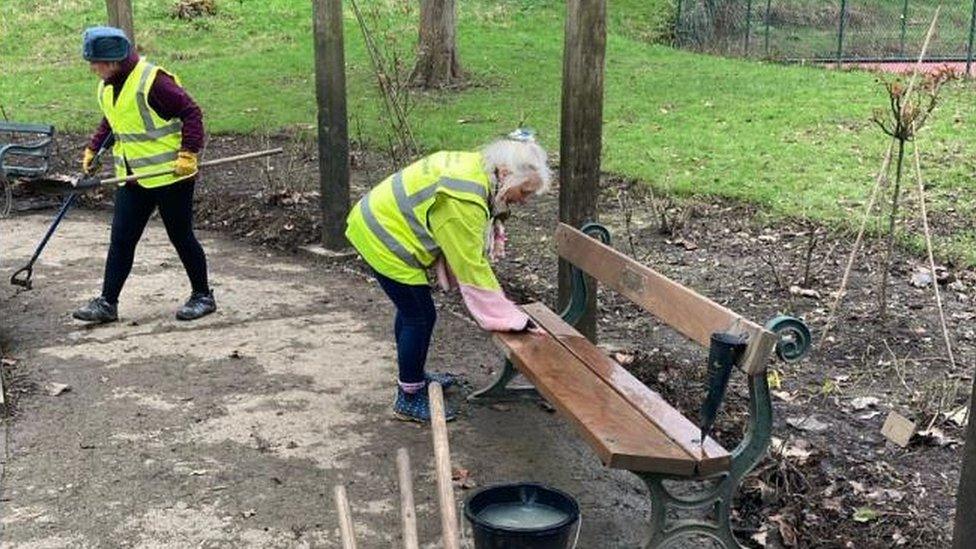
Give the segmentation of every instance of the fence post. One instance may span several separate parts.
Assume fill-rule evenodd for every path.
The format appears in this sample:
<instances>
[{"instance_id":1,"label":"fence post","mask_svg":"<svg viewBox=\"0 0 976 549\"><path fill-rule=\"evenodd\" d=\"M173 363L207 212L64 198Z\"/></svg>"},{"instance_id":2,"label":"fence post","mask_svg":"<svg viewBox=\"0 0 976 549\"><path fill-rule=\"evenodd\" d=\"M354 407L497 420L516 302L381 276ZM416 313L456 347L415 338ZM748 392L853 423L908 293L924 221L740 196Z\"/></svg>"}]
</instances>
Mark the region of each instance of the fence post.
<instances>
[{"instance_id":1,"label":"fence post","mask_svg":"<svg viewBox=\"0 0 976 549\"><path fill-rule=\"evenodd\" d=\"M907 16L909 0L904 0L903 9L901 17L901 27L900 48L900 52L903 58L906 54L905 48L906 44Z\"/></svg>"},{"instance_id":2,"label":"fence post","mask_svg":"<svg viewBox=\"0 0 976 549\"><path fill-rule=\"evenodd\" d=\"M976 32L976 0L974 0L973 5L967 50L966 75L971 77L971 69L973 57L974 32Z\"/></svg>"},{"instance_id":3,"label":"fence post","mask_svg":"<svg viewBox=\"0 0 976 549\"><path fill-rule=\"evenodd\" d=\"M769 59L770 55L769 49L770 27L770 20L771 0L767 0L766 5L765 15L764 19L765 23L764 52L765 58Z\"/></svg>"},{"instance_id":4,"label":"fence post","mask_svg":"<svg viewBox=\"0 0 976 549\"><path fill-rule=\"evenodd\" d=\"M744 57L748 57L749 53L749 48L751 28L752 0L747 0L746 27L744 47Z\"/></svg>"},{"instance_id":5,"label":"fence post","mask_svg":"<svg viewBox=\"0 0 976 549\"><path fill-rule=\"evenodd\" d=\"M837 66L836 68L841 68L841 64L843 56L843 50L844 36L846 13L846 0L841 0L841 5L839 19L838 44L836 62Z\"/></svg>"}]
</instances>

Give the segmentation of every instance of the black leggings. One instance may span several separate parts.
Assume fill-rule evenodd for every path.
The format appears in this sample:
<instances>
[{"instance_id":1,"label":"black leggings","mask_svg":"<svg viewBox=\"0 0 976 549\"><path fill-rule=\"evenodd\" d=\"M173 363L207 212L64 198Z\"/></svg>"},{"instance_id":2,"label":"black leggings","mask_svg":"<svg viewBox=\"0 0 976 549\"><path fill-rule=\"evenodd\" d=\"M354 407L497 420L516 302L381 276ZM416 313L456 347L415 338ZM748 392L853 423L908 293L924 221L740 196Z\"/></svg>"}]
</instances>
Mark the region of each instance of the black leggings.
<instances>
[{"instance_id":1,"label":"black leggings","mask_svg":"<svg viewBox=\"0 0 976 549\"><path fill-rule=\"evenodd\" d=\"M158 208L169 238L176 250L185 269L194 292L208 292L209 288L205 253L193 233L192 220L192 204L195 179L191 179L152 189L147 189L135 183L129 183L117 189L115 197L115 206L111 232L111 242L106 262L102 296L115 305L133 264L135 248L153 211Z\"/></svg>"}]
</instances>

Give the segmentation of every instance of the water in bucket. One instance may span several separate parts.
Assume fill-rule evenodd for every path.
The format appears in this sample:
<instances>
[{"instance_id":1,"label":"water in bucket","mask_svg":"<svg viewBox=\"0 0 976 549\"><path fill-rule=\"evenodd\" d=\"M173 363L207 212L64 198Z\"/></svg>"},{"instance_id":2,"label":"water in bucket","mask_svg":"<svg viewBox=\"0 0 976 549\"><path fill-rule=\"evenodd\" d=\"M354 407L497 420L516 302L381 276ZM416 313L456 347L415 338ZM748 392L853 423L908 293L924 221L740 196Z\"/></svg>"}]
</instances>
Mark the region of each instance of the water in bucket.
<instances>
[{"instance_id":1,"label":"water in bucket","mask_svg":"<svg viewBox=\"0 0 976 549\"><path fill-rule=\"evenodd\" d=\"M536 503L509 502L489 505L476 516L490 526L509 528L550 528L566 520L571 515L548 505Z\"/></svg>"},{"instance_id":2,"label":"water in bucket","mask_svg":"<svg viewBox=\"0 0 976 549\"><path fill-rule=\"evenodd\" d=\"M470 496L466 502L464 512L471 526L476 549L568 549L574 546L580 527L580 516L578 504L570 495L555 489L534 483L514 483L486 487Z\"/></svg>"}]
</instances>

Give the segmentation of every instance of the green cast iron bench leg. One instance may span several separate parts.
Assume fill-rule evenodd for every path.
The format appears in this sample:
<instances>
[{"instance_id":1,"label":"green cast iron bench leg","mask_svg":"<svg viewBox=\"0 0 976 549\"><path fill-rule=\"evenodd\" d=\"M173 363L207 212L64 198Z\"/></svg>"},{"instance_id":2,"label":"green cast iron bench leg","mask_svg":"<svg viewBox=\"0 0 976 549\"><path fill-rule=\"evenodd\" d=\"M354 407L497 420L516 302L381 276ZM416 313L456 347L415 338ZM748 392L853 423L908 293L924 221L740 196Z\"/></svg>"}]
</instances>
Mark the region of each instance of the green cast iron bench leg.
<instances>
[{"instance_id":1,"label":"green cast iron bench leg","mask_svg":"<svg viewBox=\"0 0 976 549\"><path fill-rule=\"evenodd\" d=\"M772 423L772 411L770 394L765 372L749 378L750 406L750 419L745 438L733 452L730 472L707 478L692 478L635 472L646 484L650 491L652 510L650 539L645 547L649 549L666 549L681 539L696 536L702 536L710 538L726 549L738 549L742 547L735 538L731 530L730 517L733 497L743 479L763 458L770 444ZM691 496L675 495L663 482L698 484L690 490ZM695 512L708 518L679 518L669 521L668 514L672 509L680 515Z\"/></svg>"}]
</instances>

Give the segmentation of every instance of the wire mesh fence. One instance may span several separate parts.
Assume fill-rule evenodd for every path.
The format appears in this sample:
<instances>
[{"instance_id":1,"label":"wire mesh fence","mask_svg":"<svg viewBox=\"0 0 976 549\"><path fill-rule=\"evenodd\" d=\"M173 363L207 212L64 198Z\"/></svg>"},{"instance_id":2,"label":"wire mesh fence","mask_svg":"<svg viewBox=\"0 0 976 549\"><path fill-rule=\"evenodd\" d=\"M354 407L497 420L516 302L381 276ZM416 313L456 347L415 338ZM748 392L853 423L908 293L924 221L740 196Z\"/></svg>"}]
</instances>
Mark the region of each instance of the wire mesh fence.
<instances>
[{"instance_id":1,"label":"wire mesh fence","mask_svg":"<svg viewBox=\"0 0 976 549\"><path fill-rule=\"evenodd\" d=\"M790 61L903 61L916 58L933 15L943 0L678 0L675 37L679 47L712 53ZM927 55L929 61L972 61L973 39L976 22L976 0L957 0L943 5L938 26Z\"/></svg>"}]
</instances>

